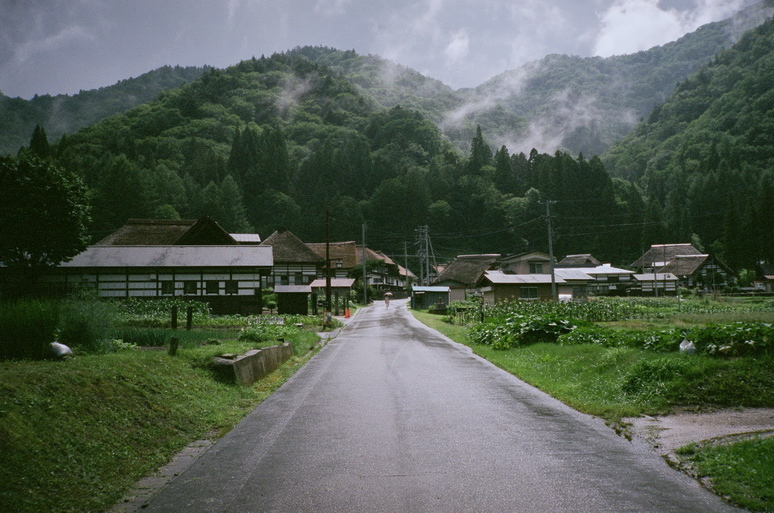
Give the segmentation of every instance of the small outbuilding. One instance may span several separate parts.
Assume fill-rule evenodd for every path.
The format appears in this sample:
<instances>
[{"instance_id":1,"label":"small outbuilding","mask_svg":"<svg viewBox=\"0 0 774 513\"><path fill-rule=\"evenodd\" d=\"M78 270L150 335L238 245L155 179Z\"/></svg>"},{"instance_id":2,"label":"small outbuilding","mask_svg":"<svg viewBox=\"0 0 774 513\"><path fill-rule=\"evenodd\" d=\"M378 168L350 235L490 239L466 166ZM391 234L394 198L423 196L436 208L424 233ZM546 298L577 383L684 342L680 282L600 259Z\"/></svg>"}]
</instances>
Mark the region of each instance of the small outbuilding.
<instances>
[{"instance_id":1,"label":"small outbuilding","mask_svg":"<svg viewBox=\"0 0 774 513\"><path fill-rule=\"evenodd\" d=\"M442 304L447 307L450 305L450 287L446 286L412 286L411 305L412 309L418 309L416 310L426 309L433 305Z\"/></svg>"}]
</instances>

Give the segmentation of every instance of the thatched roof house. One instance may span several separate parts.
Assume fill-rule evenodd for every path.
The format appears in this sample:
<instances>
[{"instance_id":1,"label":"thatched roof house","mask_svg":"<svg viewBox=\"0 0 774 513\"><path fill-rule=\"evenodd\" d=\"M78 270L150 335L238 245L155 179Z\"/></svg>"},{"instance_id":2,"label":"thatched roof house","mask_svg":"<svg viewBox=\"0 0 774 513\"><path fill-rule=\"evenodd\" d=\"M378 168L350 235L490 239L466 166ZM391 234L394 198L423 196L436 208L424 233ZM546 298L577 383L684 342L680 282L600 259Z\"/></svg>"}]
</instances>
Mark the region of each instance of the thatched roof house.
<instances>
[{"instance_id":1,"label":"thatched roof house","mask_svg":"<svg viewBox=\"0 0 774 513\"><path fill-rule=\"evenodd\" d=\"M196 245L234 245L238 244L236 240L214 220L208 217L204 217L200 219L174 220L140 219L129 219L126 224L94 245L99 246L153 246L162 245L173 246Z\"/></svg>"}]
</instances>

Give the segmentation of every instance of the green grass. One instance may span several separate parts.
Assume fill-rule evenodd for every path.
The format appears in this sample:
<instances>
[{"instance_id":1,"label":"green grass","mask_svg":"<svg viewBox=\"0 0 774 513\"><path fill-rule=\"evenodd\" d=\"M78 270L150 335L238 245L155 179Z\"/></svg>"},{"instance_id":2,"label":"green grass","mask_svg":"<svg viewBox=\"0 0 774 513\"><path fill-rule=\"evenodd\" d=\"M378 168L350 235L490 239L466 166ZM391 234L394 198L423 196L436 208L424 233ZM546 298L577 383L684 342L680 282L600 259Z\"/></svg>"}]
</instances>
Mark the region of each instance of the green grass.
<instances>
[{"instance_id":1,"label":"green grass","mask_svg":"<svg viewBox=\"0 0 774 513\"><path fill-rule=\"evenodd\" d=\"M296 371L306 358L296 356L276 371L251 387L239 387L218 382L207 366L212 356L226 352L240 353L255 345L231 341L223 344L181 349L177 357L169 357L165 351L131 350L108 354L79 356L67 361L24 361L0 362L0 505L3 512L101 512L110 507L138 480L159 467L190 442L213 433L224 434ZM307 332L297 342L296 352L306 354L316 335Z\"/></svg>"},{"instance_id":2,"label":"green grass","mask_svg":"<svg viewBox=\"0 0 774 513\"><path fill-rule=\"evenodd\" d=\"M719 494L727 497L736 504L751 511L773 513L774 506L774 437L752 439L730 444L714 444L703 446L692 444L679 450L678 454L690 462L695 472L702 478L710 478L710 486Z\"/></svg>"},{"instance_id":3,"label":"green grass","mask_svg":"<svg viewBox=\"0 0 774 513\"><path fill-rule=\"evenodd\" d=\"M495 349L491 346L471 343L468 339L466 327L446 324L441 317L414 311L417 318L456 341L470 346L476 354L577 409L615 423L626 417L648 414L664 414L675 408L697 410L733 406L766 407L774 406L774 361L773 357L723 359L703 356L689 356L676 353L658 353L626 347L608 348L595 345L577 345L563 346L549 343L535 344L508 350Z\"/></svg>"}]
</instances>

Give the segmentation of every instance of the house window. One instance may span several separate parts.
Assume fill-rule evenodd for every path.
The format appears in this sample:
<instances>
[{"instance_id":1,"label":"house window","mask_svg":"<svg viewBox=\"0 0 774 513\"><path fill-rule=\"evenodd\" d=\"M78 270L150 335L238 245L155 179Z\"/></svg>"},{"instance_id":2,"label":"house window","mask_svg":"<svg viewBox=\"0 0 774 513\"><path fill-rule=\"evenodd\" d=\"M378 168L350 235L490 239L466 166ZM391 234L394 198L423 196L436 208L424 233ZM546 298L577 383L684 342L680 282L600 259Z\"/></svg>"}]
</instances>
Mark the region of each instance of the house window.
<instances>
[{"instance_id":1,"label":"house window","mask_svg":"<svg viewBox=\"0 0 774 513\"><path fill-rule=\"evenodd\" d=\"M188 280L183 282L184 286L184 294L189 295L193 295L197 294L197 288L198 283L192 280Z\"/></svg>"},{"instance_id":2,"label":"house window","mask_svg":"<svg viewBox=\"0 0 774 513\"><path fill-rule=\"evenodd\" d=\"M538 291L537 287L520 287L520 299L538 299Z\"/></svg>"},{"instance_id":3,"label":"house window","mask_svg":"<svg viewBox=\"0 0 774 513\"><path fill-rule=\"evenodd\" d=\"M209 294L217 294L219 293L220 283L219 281L209 280L206 283L206 293Z\"/></svg>"},{"instance_id":4,"label":"house window","mask_svg":"<svg viewBox=\"0 0 774 513\"><path fill-rule=\"evenodd\" d=\"M233 295L234 294L238 294L238 282L236 281L231 280L225 282L225 293Z\"/></svg>"},{"instance_id":5,"label":"house window","mask_svg":"<svg viewBox=\"0 0 774 513\"><path fill-rule=\"evenodd\" d=\"M162 281L161 284L161 294L164 295L172 295L174 294L175 284L173 281Z\"/></svg>"},{"instance_id":6,"label":"house window","mask_svg":"<svg viewBox=\"0 0 774 513\"><path fill-rule=\"evenodd\" d=\"M529 262L530 273L533 274L543 274L543 262Z\"/></svg>"},{"instance_id":7,"label":"house window","mask_svg":"<svg viewBox=\"0 0 774 513\"><path fill-rule=\"evenodd\" d=\"M283 275L281 276L280 277L280 285L289 285L289 275Z\"/></svg>"},{"instance_id":8,"label":"house window","mask_svg":"<svg viewBox=\"0 0 774 513\"><path fill-rule=\"evenodd\" d=\"M305 281L304 278L303 273L299 272L296 272L294 276L294 281L295 285L305 285Z\"/></svg>"}]
</instances>

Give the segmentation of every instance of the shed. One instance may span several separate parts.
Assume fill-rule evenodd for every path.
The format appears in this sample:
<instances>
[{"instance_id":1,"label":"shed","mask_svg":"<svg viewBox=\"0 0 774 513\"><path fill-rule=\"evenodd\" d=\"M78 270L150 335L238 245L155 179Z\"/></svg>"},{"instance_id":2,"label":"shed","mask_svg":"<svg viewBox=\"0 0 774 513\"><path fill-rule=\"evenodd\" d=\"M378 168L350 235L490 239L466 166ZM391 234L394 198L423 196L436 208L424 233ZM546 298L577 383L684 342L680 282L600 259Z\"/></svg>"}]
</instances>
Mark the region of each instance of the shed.
<instances>
[{"instance_id":1,"label":"shed","mask_svg":"<svg viewBox=\"0 0 774 513\"><path fill-rule=\"evenodd\" d=\"M448 307L450 303L450 287L446 286L412 286L411 307L414 309L426 309L433 305L440 303Z\"/></svg>"},{"instance_id":2,"label":"shed","mask_svg":"<svg viewBox=\"0 0 774 513\"><path fill-rule=\"evenodd\" d=\"M308 315L309 311L309 296L313 290L310 285L276 285L274 291L277 295L277 301L278 313L281 315Z\"/></svg>"}]
</instances>

